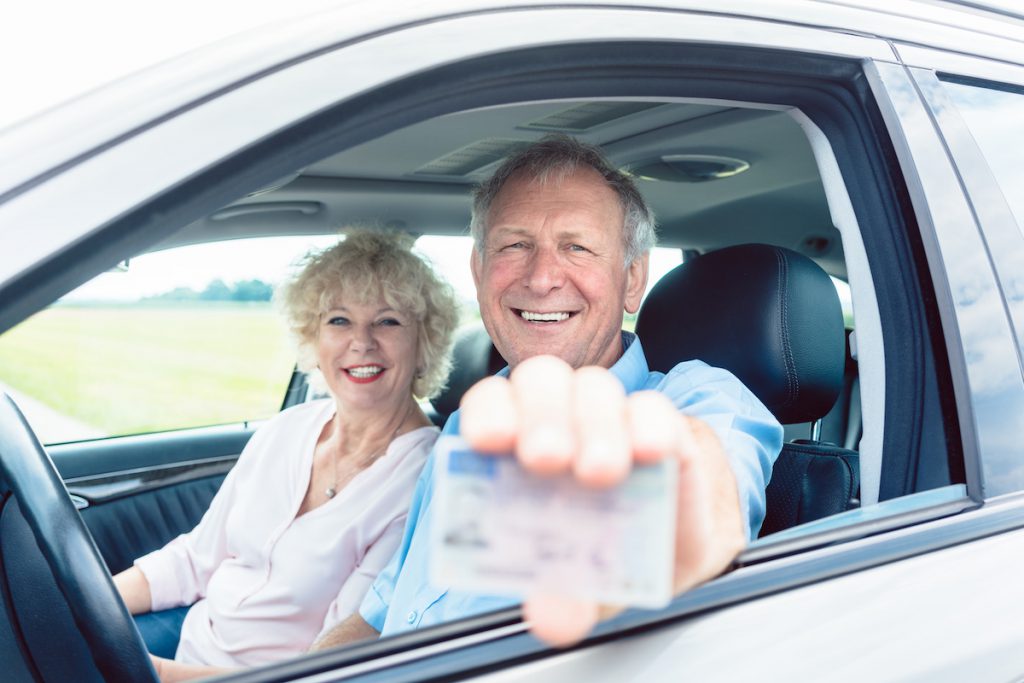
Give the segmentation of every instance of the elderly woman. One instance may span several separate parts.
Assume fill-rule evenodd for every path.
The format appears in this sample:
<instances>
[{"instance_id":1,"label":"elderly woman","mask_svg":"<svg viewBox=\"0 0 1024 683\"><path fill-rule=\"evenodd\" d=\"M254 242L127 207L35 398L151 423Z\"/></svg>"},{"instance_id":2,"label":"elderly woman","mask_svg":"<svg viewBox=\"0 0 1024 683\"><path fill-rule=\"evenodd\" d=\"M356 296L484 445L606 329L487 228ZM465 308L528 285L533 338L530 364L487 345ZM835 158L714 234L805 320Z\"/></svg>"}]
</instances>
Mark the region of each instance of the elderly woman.
<instances>
[{"instance_id":1,"label":"elderly woman","mask_svg":"<svg viewBox=\"0 0 1024 683\"><path fill-rule=\"evenodd\" d=\"M298 345L300 367L323 381L331 397L288 408L257 430L197 527L143 558L114 580L132 614L189 606L175 654L146 638L151 651L175 657L175 662L154 658L164 680L212 672L210 668L260 665L305 652L320 634L355 612L369 586L399 544L415 482L438 432L421 410L416 397L430 397L443 388L458 308L451 289L411 249L411 238L361 230L324 252L308 255L300 271L277 295ZM145 636L151 625L139 622Z\"/></svg>"}]
</instances>

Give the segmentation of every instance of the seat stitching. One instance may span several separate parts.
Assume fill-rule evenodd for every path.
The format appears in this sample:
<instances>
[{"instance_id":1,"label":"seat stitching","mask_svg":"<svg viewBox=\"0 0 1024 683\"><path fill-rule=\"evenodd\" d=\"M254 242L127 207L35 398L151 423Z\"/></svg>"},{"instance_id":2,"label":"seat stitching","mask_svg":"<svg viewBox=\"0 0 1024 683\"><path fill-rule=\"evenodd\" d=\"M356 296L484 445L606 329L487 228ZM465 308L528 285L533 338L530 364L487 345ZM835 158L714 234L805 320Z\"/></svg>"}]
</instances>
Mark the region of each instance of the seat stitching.
<instances>
[{"instance_id":1,"label":"seat stitching","mask_svg":"<svg viewBox=\"0 0 1024 683\"><path fill-rule=\"evenodd\" d=\"M794 404L799 393L799 380L796 375L795 364L792 353L788 325L788 299L784 293L787 285L788 265L784 257L779 251L775 249L774 253L779 264L779 287L780 309L783 315L780 322L784 355L786 366L786 381L788 393L787 406Z\"/></svg>"}]
</instances>

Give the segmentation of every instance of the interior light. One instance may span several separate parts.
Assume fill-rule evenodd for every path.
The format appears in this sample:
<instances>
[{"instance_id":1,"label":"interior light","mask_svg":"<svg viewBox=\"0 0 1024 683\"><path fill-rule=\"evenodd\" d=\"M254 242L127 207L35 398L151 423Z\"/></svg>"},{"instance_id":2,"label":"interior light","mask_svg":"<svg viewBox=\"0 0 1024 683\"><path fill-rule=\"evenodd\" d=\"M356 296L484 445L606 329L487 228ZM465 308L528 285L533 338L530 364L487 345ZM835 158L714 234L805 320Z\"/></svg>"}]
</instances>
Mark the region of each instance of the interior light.
<instances>
[{"instance_id":1,"label":"interior light","mask_svg":"<svg viewBox=\"0 0 1024 683\"><path fill-rule=\"evenodd\" d=\"M751 164L741 159L717 155L699 154L674 154L661 156L656 160L633 165L629 170L629 174L644 180L695 183L732 177L749 169Z\"/></svg>"}]
</instances>

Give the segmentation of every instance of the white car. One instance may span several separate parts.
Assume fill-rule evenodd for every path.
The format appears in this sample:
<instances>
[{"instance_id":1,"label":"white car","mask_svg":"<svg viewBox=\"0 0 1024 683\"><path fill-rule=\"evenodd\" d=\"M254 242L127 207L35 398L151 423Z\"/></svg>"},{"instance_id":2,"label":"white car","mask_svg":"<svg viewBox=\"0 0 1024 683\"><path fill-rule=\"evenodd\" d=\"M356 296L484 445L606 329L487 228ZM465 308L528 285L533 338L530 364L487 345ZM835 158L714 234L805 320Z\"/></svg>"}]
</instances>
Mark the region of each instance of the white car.
<instances>
[{"instance_id":1,"label":"white car","mask_svg":"<svg viewBox=\"0 0 1024 683\"><path fill-rule=\"evenodd\" d=\"M196 324L197 301L272 251L293 255L355 223L414 232L439 262L453 252L465 267L443 266L452 280L467 278L469 192L509 151L553 131L596 143L634 176L659 217L661 273L635 325L665 363L696 356L732 368L787 424L787 443L769 487L766 528L727 574L679 597L661 611L629 611L569 650L551 650L529 636L517 608L235 674L235 681L420 680L736 680L1011 681L1024 676L1024 584L1017 575L1024 559L1024 372L1024 11L1016 3L909 0L562 2L439 0L415 4L346 4L251 31L144 70L0 131L0 379L28 420L5 399L0 408L0 656L5 681L153 680L154 673L109 575L195 524L259 420L306 398L304 383L250 308L223 306ZM450 392L433 405L438 422L457 404L459 391L502 364L479 329L466 328ZM172 293L132 288L134 273L150 269L203 272L210 285L176 293L196 306L171 306ZM748 269L752 253L780 261L774 276ZM791 402L796 380L816 389L812 400ZM102 289L135 301L89 305ZM210 334L182 340L186 323ZM257 361L231 365L242 348Z\"/></svg>"}]
</instances>

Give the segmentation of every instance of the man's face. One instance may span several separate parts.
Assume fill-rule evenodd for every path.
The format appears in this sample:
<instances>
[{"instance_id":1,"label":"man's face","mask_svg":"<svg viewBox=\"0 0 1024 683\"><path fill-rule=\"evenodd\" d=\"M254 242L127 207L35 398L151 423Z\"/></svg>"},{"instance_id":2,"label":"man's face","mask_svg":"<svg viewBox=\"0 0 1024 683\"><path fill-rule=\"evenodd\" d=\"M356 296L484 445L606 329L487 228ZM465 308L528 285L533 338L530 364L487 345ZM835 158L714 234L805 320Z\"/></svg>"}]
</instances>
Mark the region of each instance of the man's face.
<instances>
[{"instance_id":1,"label":"man's face","mask_svg":"<svg viewBox=\"0 0 1024 683\"><path fill-rule=\"evenodd\" d=\"M594 169L581 168L560 181L552 180L542 184L522 175L511 178L495 198L488 217L483 252L474 251L471 264L483 321L499 352L512 367L530 357L543 354L555 355L576 368L591 365L611 367L622 353L620 334L623 311L636 312L646 284L648 261L646 254L624 268L623 210L617 196Z\"/></svg>"}]
</instances>

